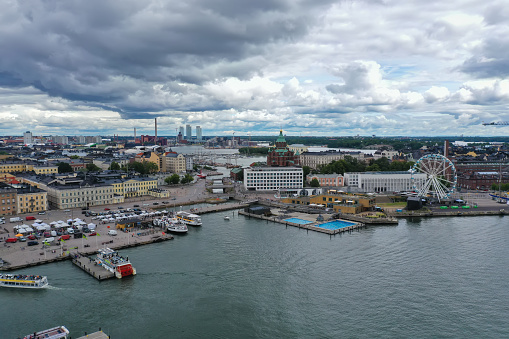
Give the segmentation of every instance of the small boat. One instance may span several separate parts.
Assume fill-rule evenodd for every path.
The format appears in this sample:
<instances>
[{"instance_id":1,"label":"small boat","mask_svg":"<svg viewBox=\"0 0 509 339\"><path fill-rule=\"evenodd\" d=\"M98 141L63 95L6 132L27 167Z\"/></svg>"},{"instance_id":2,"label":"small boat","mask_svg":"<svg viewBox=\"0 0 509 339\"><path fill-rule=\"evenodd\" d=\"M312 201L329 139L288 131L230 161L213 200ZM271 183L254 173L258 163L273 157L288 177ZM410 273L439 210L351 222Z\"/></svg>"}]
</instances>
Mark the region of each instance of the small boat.
<instances>
[{"instance_id":1,"label":"small boat","mask_svg":"<svg viewBox=\"0 0 509 339\"><path fill-rule=\"evenodd\" d=\"M185 224L193 226L201 226L202 222L200 216L195 214L190 213L185 211L178 211L176 215L178 219L182 220Z\"/></svg>"},{"instance_id":2,"label":"small boat","mask_svg":"<svg viewBox=\"0 0 509 339\"><path fill-rule=\"evenodd\" d=\"M206 179L207 175L202 173L202 170L200 170L200 174L197 175L198 178L202 179Z\"/></svg>"},{"instance_id":3,"label":"small boat","mask_svg":"<svg viewBox=\"0 0 509 339\"><path fill-rule=\"evenodd\" d=\"M230 220L230 217L228 216L224 216L224 220Z\"/></svg>"},{"instance_id":4,"label":"small boat","mask_svg":"<svg viewBox=\"0 0 509 339\"><path fill-rule=\"evenodd\" d=\"M127 258L125 258L118 254L118 252L109 248L98 249L98 253L95 262L107 270L115 274L116 278L122 278L127 276L136 275L136 270Z\"/></svg>"},{"instance_id":5,"label":"small boat","mask_svg":"<svg viewBox=\"0 0 509 339\"><path fill-rule=\"evenodd\" d=\"M172 219L168 219L165 225L168 232L175 233L186 233L188 232L188 228L186 224L182 221L180 219L174 218L170 218Z\"/></svg>"},{"instance_id":6,"label":"small boat","mask_svg":"<svg viewBox=\"0 0 509 339\"><path fill-rule=\"evenodd\" d=\"M23 337L23 339L36 339L40 338L49 339L64 339L69 338L66 336L70 333L68 329L64 326L58 326L49 329L37 332L32 333L34 334L29 334Z\"/></svg>"},{"instance_id":7,"label":"small boat","mask_svg":"<svg viewBox=\"0 0 509 339\"><path fill-rule=\"evenodd\" d=\"M35 289L39 289L48 287L48 281L46 276L32 275L10 274L0 274L0 286L5 287L24 288Z\"/></svg>"}]
</instances>

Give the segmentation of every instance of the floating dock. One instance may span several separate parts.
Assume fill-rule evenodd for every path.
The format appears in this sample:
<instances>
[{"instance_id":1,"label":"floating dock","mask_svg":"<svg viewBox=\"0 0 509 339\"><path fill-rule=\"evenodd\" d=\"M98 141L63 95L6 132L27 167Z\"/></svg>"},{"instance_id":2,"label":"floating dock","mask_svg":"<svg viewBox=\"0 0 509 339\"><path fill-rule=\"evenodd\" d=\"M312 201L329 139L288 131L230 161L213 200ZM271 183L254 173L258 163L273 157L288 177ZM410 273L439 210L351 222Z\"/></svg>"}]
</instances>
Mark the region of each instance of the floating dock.
<instances>
[{"instance_id":1,"label":"floating dock","mask_svg":"<svg viewBox=\"0 0 509 339\"><path fill-rule=\"evenodd\" d=\"M85 335L77 338L78 339L108 339L111 337L102 332L103 331L100 331L89 334L84 333L86 334Z\"/></svg>"},{"instance_id":2,"label":"floating dock","mask_svg":"<svg viewBox=\"0 0 509 339\"><path fill-rule=\"evenodd\" d=\"M328 229L319 227L320 224L329 222L334 220L329 220L321 222L311 222L308 224L302 224L286 221L281 218L274 216L269 217L262 215L254 214L239 210L238 214L263 220L281 224L285 225L286 227L290 226L313 231L334 235L346 232L351 232L355 230L366 227L366 225L359 222L354 224L354 225L343 227L336 229ZM285 216L285 218L291 218L291 216Z\"/></svg>"}]
</instances>

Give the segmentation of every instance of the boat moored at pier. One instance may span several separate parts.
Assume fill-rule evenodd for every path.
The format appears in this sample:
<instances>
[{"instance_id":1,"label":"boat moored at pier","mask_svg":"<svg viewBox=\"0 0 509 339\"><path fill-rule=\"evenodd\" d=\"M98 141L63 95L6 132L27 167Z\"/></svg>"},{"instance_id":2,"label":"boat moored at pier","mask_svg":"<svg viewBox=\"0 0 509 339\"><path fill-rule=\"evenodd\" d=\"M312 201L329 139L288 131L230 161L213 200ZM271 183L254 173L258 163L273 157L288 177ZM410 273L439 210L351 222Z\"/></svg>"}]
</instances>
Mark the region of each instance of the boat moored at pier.
<instances>
[{"instance_id":1,"label":"boat moored at pier","mask_svg":"<svg viewBox=\"0 0 509 339\"><path fill-rule=\"evenodd\" d=\"M69 330L64 326L59 326L37 332L32 333L34 334L29 334L23 337L23 339L36 339L40 338L49 339L66 339L68 338Z\"/></svg>"},{"instance_id":2,"label":"boat moored at pier","mask_svg":"<svg viewBox=\"0 0 509 339\"><path fill-rule=\"evenodd\" d=\"M0 274L0 286L3 287L26 288L31 289L39 289L48 287L48 281L46 276L32 275L10 274Z\"/></svg>"},{"instance_id":3,"label":"boat moored at pier","mask_svg":"<svg viewBox=\"0 0 509 339\"><path fill-rule=\"evenodd\" d=\"M98 253L95 260L96 264L100 265L107 270L114 273L117 278L122 278L127 276L136 275L136 270L127 258L125 258L118 254L118 252L109 248L98 249Z\"/></svg>"},{"instance_id":4,"label":"boat moored at pier","mask_svg":"<svg viewBox=\"0 0 509 339\"><path fill-rule=\"evenodd\" d=\"M202 225L202 221L200 216L195 214L184 211L180 211L176 213L177 218L183 221L185 224L193 226L200 226Z\"/></svg>"},{"instance_id":5,"label":"boat moored at pier","mask_svg":"<svg viewBox=\"0 0 509 339\"><path fill-rule=\"evenodd\" d=\"M188 232L188 228L186 224L180 219L176 218L164 217L162 218L153 220L153 225L161 227L166 228L167 231L173 233L186 233Z\"/></svg>"}]
</instances>

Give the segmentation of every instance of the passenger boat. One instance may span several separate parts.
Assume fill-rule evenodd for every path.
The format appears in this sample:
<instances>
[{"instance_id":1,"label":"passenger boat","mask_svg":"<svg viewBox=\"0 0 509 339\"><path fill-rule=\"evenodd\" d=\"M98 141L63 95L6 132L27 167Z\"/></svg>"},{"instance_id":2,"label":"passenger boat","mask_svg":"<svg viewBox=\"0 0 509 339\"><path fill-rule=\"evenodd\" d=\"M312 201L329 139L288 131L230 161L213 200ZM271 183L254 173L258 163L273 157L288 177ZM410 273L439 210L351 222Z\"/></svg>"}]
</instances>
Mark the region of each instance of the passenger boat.
<instances>
[{"instance_id":1,"label":"passenger boat","mask_svg":"<svg viewBox=\"0 0 509 339\"><path fill-rule=\"evenodd\" d=\"M201 226L202 224L201 217L198 215L194 214L184 211L178 211L176 215L178 219L182 220L185 224L193 226Z\"/></svg>"},{"instance_id":2,"label":"passenger boat","mask_svg":"<svg viewBox=\"0 0 509 339\"><path fill-rule=\"evenodd\" d=\"M154 219L153 222L154 225L157 226L164 228L169 232L176 233L184 233L188 232L188 227L181 219L175 218L164 217L160 219Z\"/></svg>"},{"instance_id":3,"label":"passenger boat","mask_svg":"<svg viewBox=\"0 0 509 339\"><path fill-rule=\"evenodd\" d=\"M59 326L52 328L24 336L23 339L37 339L41 338L48 339L68 339L67 335L70 333L68 329L64 326Z\"/></svg>"},{"instance_id":4,"label":"passenger boat","mask_svg":"<svg viewBox=\"0 0 509 339\"><path fill-rule=\"evenodd\" d=\"M116 278L122 278L127 276L136 275L136 270L131 264L127 257L125 258L118 254L118 252L109 248L105 248L97 250L99 251L95 260L96 264L100 265L107 270L115 274Z\"/></svg>"},{"instance_id":5,"label":"passenger boat","mask_svg":"<svg viewBox=\"0 0 509 339\"><path fill-rule=\"evenodd\" d=\"M46 276L32 275L10 274L0 274L0 286L5 287L23 288L36 289L46 288L49 284Z\"/></svg>"},{"instance_id":6,"label":"passenger boat","mask_svg":"<svg viewBox=\"0 0 509 339\"><path fill-rule=\"evenodd\" d=\"M174 222L169 223L167 227L167 231L173 233L186 233L188 232L188 228L186 224L180 220L176 219L176 221Z\"/></svg>"},{"instance_id":7,"label":"passenger boat","mask_svg":"<svg viewBox=\"0 0 509 339\"><path fill-rule=\"evenodd\" d=\"M230 220L230 217L228 216L224 216L224 220Z\"/></svg>"}]
</instances>

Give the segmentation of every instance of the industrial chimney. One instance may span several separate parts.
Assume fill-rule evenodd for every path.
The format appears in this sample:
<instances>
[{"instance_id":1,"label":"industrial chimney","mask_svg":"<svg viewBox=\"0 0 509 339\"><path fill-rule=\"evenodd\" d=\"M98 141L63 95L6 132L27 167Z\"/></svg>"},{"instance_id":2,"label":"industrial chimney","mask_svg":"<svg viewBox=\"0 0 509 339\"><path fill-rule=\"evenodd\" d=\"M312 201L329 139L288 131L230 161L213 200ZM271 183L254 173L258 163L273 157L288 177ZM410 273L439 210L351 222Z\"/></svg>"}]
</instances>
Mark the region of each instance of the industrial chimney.
<instances>
[{"instance_id":1,"label":"industrial chimney","mask_svg":"<svg viewBox=\"0 0 509 339\"><path fill-rule=\"evenodd\" d=\"M155 137L154 142L156 146L157 144L157 118L155 118Z\"/></svg>"}]
</instances>

